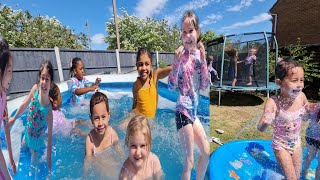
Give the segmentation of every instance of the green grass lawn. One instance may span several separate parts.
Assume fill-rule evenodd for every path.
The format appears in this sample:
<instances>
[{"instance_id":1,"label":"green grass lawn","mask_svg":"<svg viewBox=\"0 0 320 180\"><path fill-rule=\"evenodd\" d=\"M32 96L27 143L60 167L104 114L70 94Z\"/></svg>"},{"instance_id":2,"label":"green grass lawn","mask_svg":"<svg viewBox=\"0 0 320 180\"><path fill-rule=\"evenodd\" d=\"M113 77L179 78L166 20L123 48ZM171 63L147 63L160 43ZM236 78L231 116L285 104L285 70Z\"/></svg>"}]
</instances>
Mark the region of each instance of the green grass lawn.
<instances>
[{"instance_id":1,"label":"green grass lawn","mask_svg":"<svg viewBox=\"0 0 320 180\"><path fill-rule=\"evenodd\" d=\"M223 94L221 101L221 106L217 106L218 102L217 103L218 97L217 93L211 91L210 96L211 101L210 110L210 137L214 136L219 138L224 143L236 140L245 139L271 139L273 130L272 126L268 127L267 132L259 132L256 127L264 108L265 101L267 100L267 97L261 94L248 94L236 92L227 92ZM210 152L212 152L221 145L214 143L210 143ZM304 142L304 136L307 123L303 121L302 136L303 144ZM221 129L225 131L223 134L217 134L215 129Z\"/></svg>"}]
</instances>

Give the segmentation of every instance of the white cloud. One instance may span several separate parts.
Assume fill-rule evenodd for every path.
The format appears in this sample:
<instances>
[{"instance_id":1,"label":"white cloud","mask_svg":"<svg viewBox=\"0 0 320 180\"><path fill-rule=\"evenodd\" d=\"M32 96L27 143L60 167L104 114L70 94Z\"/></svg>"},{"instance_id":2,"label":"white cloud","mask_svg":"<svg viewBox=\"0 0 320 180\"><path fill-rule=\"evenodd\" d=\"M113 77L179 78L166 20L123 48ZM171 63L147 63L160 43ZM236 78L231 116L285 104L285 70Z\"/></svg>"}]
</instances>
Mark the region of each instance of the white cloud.
<instances>
[{"instance_id":1,"label":"white cloud","mask_svg":"<svg viewBox=\"0 0 320 180\"><path fill-rule=\"evenodd\" d=\"M222 27L221 29L224 30L234 29L240 27L250 26L251 25L260 23L266 21L270 20L273 17L267 13L263 13L257 16L253 16L252 19L242 22L238 22L233 24L229 26Z\"/></svg>"},{"instance_id":2,"label":"white cloud","mask_svg":"<svg viewBox=\"0 0 320 180\"><path fill-rule=\"evenodd\" d=\"M245 7L249 7L252 3L253 0L241 0L240 4L238 5L232 6L234 7L230 7L226 10L229 11L239 11L243 8Z\"/></svg>"},{"instance_id":3,"label":"white cloud","mask_svg":"<svg viewBox=\"0 0 320 180\"><path fill-rule=\"evenodd\" d=\"M183 14L186 10L193 10L200 9L209 5L210 1L211 0L192 0L192 1L179 7L175 9L174 13L170 14L170 15L165 17L164 19L168 21L169 25L171 25L177 23L181 18Z\"/></svg>"},{"instance_id":4,"label":"white cloud","mask_svg":"<svg viewBox=\"0 0 320 180\"><path fill-rule=\"evenodd\" d=\"M92 44L101 44L105 43L104 40L104 36L105 38L104 34L100 33L98 34L96 34L92 37L91 38Z\"/></svg>"},{"instance_id":5,"label":"white cloud","mask_svg":"<svg viewBox=\"0 0 320 180\"><path fill-rule=\"evenodd\" d=\"M135 8L135 14L140 18L152 17L155 14L159 13L164 7L168 0L140 0Z\"/></svg>"},{"instance_id":6,"label":"white cloud","mask_svg":"<svg viewBox=\"0 0 320 180\"><path fill-rule=\"evenodd\" d=\"M223 18L223 17L224 16L215 14L211 14L207 16L206 19L207 20L201 21L200 26L201 28L206 25L213 24L217 23L217 22Z\"/></svg>"}]
</instances>

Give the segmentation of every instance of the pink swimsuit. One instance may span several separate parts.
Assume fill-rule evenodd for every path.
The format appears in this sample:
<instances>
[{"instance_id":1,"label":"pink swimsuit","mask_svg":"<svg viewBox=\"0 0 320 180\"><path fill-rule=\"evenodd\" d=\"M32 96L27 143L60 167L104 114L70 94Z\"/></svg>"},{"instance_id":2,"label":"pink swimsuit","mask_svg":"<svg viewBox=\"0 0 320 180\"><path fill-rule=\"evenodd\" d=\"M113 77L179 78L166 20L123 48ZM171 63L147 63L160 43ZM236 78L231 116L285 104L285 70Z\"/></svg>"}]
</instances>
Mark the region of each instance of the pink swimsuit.
<instances>
[{"instance_id":1,"label":"pink swimsuit","mask_svg":"<svg viewBox=\"0 0 320 180\"><path fill-rule=\"evenodd\" d=\"M275 96L271 97L275 102L277 106L277 110L276 115L274 121L274 130L272 140L272 148L276 150L280 150L285 149L291 154L295 151L297 147L301 146L301 137L300 133L301 129L301 124L304 116L306 112L306 105L305 105L298 110L293 112L289 112L282 109L279 105L279 101L278 96Z\"/></svg>"}]
</instances>

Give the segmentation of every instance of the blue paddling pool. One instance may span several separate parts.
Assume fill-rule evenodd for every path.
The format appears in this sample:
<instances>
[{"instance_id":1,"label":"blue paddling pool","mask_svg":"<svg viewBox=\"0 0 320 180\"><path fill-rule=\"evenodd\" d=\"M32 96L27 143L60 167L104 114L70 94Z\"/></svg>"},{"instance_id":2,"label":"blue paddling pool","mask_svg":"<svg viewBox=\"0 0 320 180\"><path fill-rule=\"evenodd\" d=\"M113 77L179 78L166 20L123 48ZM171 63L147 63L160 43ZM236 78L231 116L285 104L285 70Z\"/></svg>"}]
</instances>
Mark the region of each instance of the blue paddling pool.
<instances>
[{"instance_id":1,"label":"blue paddling pool","mask_svg":"<svg viewBox=\"0 0 320 180\"><path fill-rule=\"evenodd\" d=\"M209 166L210 170L210 180L217 180L234 179L238 180L240 179L253 180L259 180L263 179L267 180L272 179L283 179L284 177L280 166L278 165L271 146L271 140L239 140L230 142L221 146L213 152L210 158L210 162ZM314 179L315 175L315 169L317 166L317 158L314 159L308 171L307 179ZM307 154L304 148L303 158Z\"/></svg>"}]
</instances>

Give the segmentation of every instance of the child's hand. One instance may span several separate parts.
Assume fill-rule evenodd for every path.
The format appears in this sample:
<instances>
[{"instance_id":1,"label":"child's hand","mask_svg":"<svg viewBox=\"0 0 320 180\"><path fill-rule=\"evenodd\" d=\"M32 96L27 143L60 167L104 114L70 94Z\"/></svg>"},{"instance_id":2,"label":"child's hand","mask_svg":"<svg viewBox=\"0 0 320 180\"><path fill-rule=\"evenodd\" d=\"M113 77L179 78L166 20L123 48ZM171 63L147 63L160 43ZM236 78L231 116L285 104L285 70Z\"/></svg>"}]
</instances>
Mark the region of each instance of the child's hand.
<instances>
[{"instance_id":1,"label":"child's hand","mask_svg":"<svg viewBox=\"0 0 320 180\"><path fill-rule=\"evenodd\" d=\"M16 165L14 161L10 162L10 165L12 169L14 176L16 173Z\"/></svg>"},{"instance_id":2,"label":"child's hand","mask_svg":"<svg viewBox=\"0 0 320 180\"><path fill-rule=\"evenodd\" d=\"M101 78L96 78L95 85L99 85L101 81Z\"/></svg>"},{"instance_id":3,"label":"child's hand","mask_svg":"<svg viewBox=\"0 0 320 180\"><path fill-rule=\"evenodd\" d=\"M180 58L183 53L184 46L182 44L175 52L175 59L179 60L178 59Z\"/></svg>"},{"instance_id":4,"label":"child's hand","mask_svg":"<svg viewBox=\"0 0 320 180\"><path fill-rule=\"evenodd\" d=\"M15 120L12 116L7 123L6 122L5 126L9 126L9 127L13 125L15 121Z\"/></svg>"},{"instance_id":5,"label":"child's hand","mask_svg":"<svg viewBox=\"0 0 320 180\"><path fill-rule=\"evenodd\" d=\"M198 45L200 52L200 57L201 59L205 59L205 49L203 44L201 40L200 40L198 44Z\"/></svg>"},{"instance_id":6,"label":"child's hand","mask_svg":"<svg viewBox=\"0 0 320 180\"><path fill-rule=\"evenodd\" d=\"M90 87L91 91L95 91L100 88L99 87L99 86L94 84Z\"/></svg>"}]
</instances>

